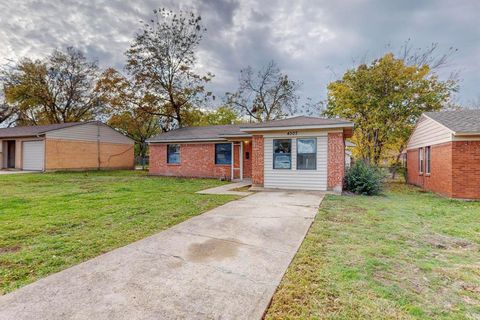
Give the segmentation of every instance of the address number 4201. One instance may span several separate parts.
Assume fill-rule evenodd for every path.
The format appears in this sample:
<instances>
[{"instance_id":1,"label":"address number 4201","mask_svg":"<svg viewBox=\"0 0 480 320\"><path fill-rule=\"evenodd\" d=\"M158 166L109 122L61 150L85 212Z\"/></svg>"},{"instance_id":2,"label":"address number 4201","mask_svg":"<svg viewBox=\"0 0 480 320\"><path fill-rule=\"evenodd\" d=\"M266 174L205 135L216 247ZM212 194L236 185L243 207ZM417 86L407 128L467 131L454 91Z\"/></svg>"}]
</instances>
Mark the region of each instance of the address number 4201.
<instances>
[{"instance_id":1,"label":"address number 4201","mask_svg":"<svg viewBox=\"0 0 480 320\"><path fill-rule=\"evenodd\" d=\"M299 133L296 131L289 131L288 130L287 135L296 135Z\"/></svg>"}]
</instances>

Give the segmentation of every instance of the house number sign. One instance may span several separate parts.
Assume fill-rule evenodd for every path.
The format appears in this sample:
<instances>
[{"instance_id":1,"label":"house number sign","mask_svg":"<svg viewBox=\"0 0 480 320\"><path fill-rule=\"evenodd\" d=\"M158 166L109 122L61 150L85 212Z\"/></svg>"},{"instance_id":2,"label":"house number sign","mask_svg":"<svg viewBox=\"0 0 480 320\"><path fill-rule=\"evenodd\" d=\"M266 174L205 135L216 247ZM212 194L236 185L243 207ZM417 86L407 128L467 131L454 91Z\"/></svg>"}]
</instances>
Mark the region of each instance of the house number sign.
<instances>
[{"instance_id":1,"label":"house number sign","mask_svg":"<svg viewBox=\"0 0 480 320\"><path fill-rule=\"evenodd\" d=\"M299 133L296 131L289 131L288 130L287 135L296 135Z\"/></svg>"}]
</instances>

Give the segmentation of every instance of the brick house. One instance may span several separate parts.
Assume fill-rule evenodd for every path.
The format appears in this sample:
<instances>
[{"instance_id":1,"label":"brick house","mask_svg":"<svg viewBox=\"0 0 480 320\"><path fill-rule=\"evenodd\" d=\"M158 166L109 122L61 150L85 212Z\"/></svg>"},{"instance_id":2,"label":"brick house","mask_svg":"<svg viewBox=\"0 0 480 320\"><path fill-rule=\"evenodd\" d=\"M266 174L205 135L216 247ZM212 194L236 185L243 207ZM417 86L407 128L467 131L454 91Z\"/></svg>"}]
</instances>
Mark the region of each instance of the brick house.
<instances>
[{"instance_id":1,"label":"brick house","mask_svg":"<svg viewBox=\"0 0 480 320\"><path fill-rule=\"evenodd\" d=\"M353 123L340 119L329 119L302 116L254 124L226 125L182 128L161 134L149 140L150 152L150 163L149 174L154 175L211 178L221 178L231 180L252 179L253 185L274 188L316 190L334 190L338 191L342 189L345 165L345 139L352 135Z\"/></svg>"},{"instance_id":2,"label":"brick house","mask_svg":"<svg viewBox=\"0 0 480 320\"><path fill-rule=\"evenodd\" d=\"M134 169L134 141L108 126L97 121L77 122L35 126L22 126L7 128L0 128L0 169L8 169L38 171L73 170L112 169Z\"/></svg>"},{"instance_id":3,"label":"brick house","mask_svg":"<svg viewBox=\"0 0 480 320\"><path fill-rule=\"evenodd\" d=\"M428 112L421 116L409 140L407 147L407 160L408 182L428 190L451 198L468 199L480 199L480 110L460 110L462 111Z\"/></svg>"}]
</instances>

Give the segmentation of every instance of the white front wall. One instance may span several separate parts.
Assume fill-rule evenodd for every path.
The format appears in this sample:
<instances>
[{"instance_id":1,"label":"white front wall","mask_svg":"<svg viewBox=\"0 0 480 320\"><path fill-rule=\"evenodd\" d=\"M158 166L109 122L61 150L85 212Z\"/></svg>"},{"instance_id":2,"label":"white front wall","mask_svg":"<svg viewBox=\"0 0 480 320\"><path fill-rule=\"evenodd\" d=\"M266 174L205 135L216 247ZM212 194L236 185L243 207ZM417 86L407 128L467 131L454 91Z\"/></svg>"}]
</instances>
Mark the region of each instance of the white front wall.
<instances>
[{"instance_id":1,"label":"white front wall","mask_svg":"<svg viewBox=\"0 0 480 320\"><path fill-rule=\"evenodd\" d=\"M23 160L22 169L25 170L43 171L44 167L44 141L24 141L22 144L22 149L23 154L22 158Z\"/></svg>"},{"instance_id":2,"label":"white front wall","mask_svg":"<svg viewBox=\"0 0 480 320\"><path fill-rule=\"evenodd\" d=\"M299 131L294 135L288 135L287 132L281 132L264 135L264 188L294 189L313 190L327 190L328 135L328 131L307 131L303 132ZM317 144L317 163L316 170L297 170L297 151L296 140L299 138L316 138ZM291 169L273 169L273 139L292 139Z\"/></svg>"},{"instance_id":3,"label":"white front wall","mask_svg":"<svg viewBox=\"0 0 480 320\"><path fill-rule=\"evenodd\" d=\"M416 125L415 129L410 138L406 149L411 149L434 145L448 142L452 141L453 136L451 131L447 128L435 121L429 118L422 116L419 120L418 124Z\"/></svg>"}]
</instances>

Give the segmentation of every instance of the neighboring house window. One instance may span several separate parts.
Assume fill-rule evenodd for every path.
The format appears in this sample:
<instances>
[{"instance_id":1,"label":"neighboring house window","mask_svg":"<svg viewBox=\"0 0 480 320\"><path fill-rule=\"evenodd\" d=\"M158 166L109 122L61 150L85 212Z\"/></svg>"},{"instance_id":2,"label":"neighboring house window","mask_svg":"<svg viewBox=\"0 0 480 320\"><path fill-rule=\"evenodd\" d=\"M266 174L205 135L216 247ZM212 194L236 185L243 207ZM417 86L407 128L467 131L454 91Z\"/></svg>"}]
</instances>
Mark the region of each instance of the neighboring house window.
<instances>
[{"instance_id":1,"label":"neighboring house window","mask_svg":"<svg viewBox=\"0 0 480 320\"><path fill-rule=\"evenodd\" d=\"M291 169L291 139L273 139L273 169Z\"/></svg>"},{"instance_id":2,"label":"neighboring house window","mask_svg":"<svg viewBox=\"0 0 480 320\"><path fill-rule=\"evenodd\" d=\"M429 146L425 148L425 165L426 163L425 172L426 174L430 174L431 170L430 171L431 163L431 147Z\"/></svg>"},{"instance_id":3,"label":"neighboring house window","mask_svg":"<svg viewBox=\"0 0 480 320\"><path fill-rule=\"evenodd\" d=\"M230 143L223 143L221 144L215 144L215 164L231 164L231 160L232 146Z\"/></svg>"},{"instance_id":4,"label":"neighboring house window","mask_svg":"<svg viewBox=\"0 0 480 320\"><path fill-rule=\"evenodd\" d=\"M180 162L180 145L178 144L168 144L167 147L167 163L174 164L179 164Z\"/></svg>"},{"instance_id":5,"label":"neighboring house window","mask_svg":"<svg viewBox=\"0 0 480 320\"><path fill-rule=\"evenodd\" d=\"M419 148L418 151L418 170L420 174L423 173L423 148Z\"/></svg>"},{"instance_id":6,"label":"neighboring house window","mask_svg":"<svg viewBox=\"0 0 480 320\"><path fill-rule=\"evenodd\" d=\"M310 138L308 139L297 139L297 169L302 170L316 170L316 138Z\"/></svg>"}]
</instances>

